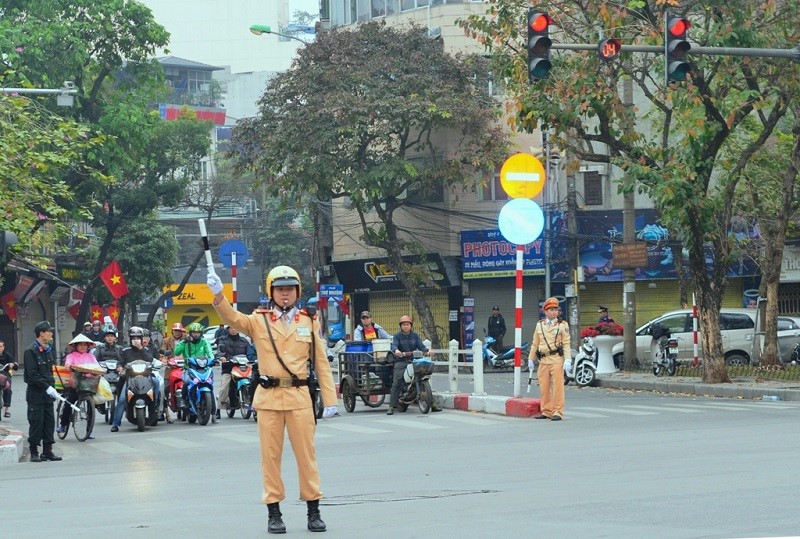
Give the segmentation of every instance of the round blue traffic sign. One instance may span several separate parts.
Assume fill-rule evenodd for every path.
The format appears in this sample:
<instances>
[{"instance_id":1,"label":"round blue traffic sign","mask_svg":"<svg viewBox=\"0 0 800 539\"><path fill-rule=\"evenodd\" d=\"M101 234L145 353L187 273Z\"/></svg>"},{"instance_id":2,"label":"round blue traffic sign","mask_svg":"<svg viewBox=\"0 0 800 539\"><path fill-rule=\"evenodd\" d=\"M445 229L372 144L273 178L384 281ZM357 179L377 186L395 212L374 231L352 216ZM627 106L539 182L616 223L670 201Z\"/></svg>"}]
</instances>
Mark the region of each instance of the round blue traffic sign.
<instances>
[{"instance_id":1,"label":"round blue traffic sign","mask_svg":"<svg viewBox=\"0 0 800 539\"><path fill-rule=\"evenodd\" d=\"M245 244L239 240L227 240L220 245L219 250L219 258L224 267L231 268L232 266L232 258L231 253L236 252L236 258L237 268L243 268L246 266L249 253Z\"/></svg>"}]
</instances>

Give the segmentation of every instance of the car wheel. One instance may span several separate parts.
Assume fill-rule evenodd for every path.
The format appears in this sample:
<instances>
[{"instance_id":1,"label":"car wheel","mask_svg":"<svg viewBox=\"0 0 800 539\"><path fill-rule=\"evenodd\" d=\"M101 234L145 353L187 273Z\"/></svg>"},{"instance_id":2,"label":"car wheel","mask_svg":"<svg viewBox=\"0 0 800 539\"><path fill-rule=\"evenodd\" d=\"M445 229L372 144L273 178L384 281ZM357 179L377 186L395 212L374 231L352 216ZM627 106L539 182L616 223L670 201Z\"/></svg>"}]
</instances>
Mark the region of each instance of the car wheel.
<instances>
[{"instance_id":1,"label":"car wheel","mask_svg":"<svg viewBox=\"0 0 800 539\"><path fill-rule=\"evenodd\" d=\"M725 363L730 366L741 366L749 364L749 359L746 355L739 353L730 353L725 359Z\"/></svg>"}]
</instances>

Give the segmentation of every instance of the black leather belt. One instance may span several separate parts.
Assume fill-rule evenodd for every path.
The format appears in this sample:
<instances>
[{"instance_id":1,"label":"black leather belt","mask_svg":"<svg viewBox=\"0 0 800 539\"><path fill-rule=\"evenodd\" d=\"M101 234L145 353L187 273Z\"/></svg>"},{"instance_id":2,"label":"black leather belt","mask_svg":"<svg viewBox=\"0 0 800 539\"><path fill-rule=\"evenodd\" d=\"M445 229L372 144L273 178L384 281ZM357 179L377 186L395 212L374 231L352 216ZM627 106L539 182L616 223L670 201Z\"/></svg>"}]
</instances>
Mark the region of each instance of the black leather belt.
<instances>
[{"instance_id":1,"label":"black leather belt","mask_svg":"<svg viewBox=\"0 0 800 539\"><path fill-rule=\"evenodd\" d=\"M265 377L259 377L259 385L264 388L273 388L277 387L286 388L308 386L308 379L275 378Z\"/></svg>"}]
</instances>

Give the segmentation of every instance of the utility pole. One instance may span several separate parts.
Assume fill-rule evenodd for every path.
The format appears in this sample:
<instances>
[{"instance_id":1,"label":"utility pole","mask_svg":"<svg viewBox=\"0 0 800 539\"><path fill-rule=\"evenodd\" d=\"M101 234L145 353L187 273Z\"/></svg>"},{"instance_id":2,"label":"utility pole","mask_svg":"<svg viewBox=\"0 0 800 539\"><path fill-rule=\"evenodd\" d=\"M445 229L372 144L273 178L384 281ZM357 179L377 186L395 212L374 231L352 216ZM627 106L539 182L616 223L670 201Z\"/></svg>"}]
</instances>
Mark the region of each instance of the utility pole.
<instances>
[{"instance_id":1,"label":"utility pole","mask_svg":"<svg viewBox=\"0 0 800 539\"><path fill-rule=\"evenodd\" d=\"M635 368L638 361L636 355L636 291L635 268L626 266L623 270L623 332L624 354L623 363L617 367ZM633 245L635 241L635 193L634 189L629 189L624 193L623 204L623 242L627 245ZM623 88L622 102L630 111L633 105L633 80L626 77Z\"/></svg>"},{"instance_id":2,"label":"utility pole","mask_svg":"<svg viewBox=\"0 0 800 539\"><path fill-rule=\"evenodd\" d=\"M577 229L577 207L576 176L573 168L568 161L566 168L567 172L567 227L569 240L568 245L568 260L573 269L570 273L575 291L574 305L568 305L569 313L564 313L569 315L570 340L578 346L579 339L578 314L580 311L580 302L579 298L580 294L577 293L577 281L578 269L580 266L578 242Z\"/></svg>"}]
</instances>

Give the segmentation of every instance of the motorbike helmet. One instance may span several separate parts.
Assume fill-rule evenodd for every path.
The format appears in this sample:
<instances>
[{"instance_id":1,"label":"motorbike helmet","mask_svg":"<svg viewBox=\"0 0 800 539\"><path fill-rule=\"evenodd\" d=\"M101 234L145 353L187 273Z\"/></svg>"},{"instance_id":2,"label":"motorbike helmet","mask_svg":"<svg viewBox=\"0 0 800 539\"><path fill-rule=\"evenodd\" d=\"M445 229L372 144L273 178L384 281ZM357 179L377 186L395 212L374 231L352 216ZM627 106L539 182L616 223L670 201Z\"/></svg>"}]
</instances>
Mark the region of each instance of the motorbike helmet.
<instances>
[{"instance_id":1,"label":"motorbike helmet","mask_svg":"<svg viewBox=\"0 0 800 539\"><path fill-rule=\"evenodd\" d=\"M117 330L116 327L112 324L106 324L103 329L103 335L104 337L109 334L113 334L116 338L117 334Z\"/></svg>"},{"instance_id":2,"label":"motorbike helmet","mask_svg":"<svg viewBox=\"0 0 800 539\"><path fill-rule=\"evenodd\" d=\"M180 322L176 322L172 327L172 331L178 331L185 332L185 328L184 327Z\"/></svg>"},{"instance_id":3,"label":"motorbike helmet","mask_svg":"<svg viewBox=\"0 0 800 539\"><path fill-rule=\"evenodd\" d=\"M402 325L402 323L407 322L411 324L413 328L413 318L408 315L402 315L399 321L399 325Z\"/></svg>"},{"instance_id":4,"label":"motorbike helmet","mask_svg":"<svg viewBox=\"0 0 800 539\"><path fill-rule=\"evenodd\" d=\"M194 322L189 325L186 329L189 334L191 342L196 343L200 342L202 338L202 334L205 328L198 322Z\"/></svg>"},{"instance_id":5,"label":"motorbike helmet","mask_svg":"<svg viewBox=\"0 0 800 539\"><path fill-rule=\"evenodd\" d=\"M299 275L294 269L288 266L277 266L268 273L266 280L266 290L270 297L273 298L272 290L274 286L295 286L297 291L297 297L301 298L301 284Z\"/></svg>"},{"instance_id":6,"label":"motorbike helmet","mask_svg":"<svg viewBox=\"0 0 800 539\"><path fill-rule=\"evenodd\" d=\"M149 329L143 329L142 332L144 337L150 337L151 335L151 333Z\"/></svg>"},{"instance_id":7,"label":"motorbike helmet","mask_svg":"<svg viewBox=\"0 0 800 539\"><path fill-rule=\"evenodd\" d=\"M143 336L143 329L137 326L132 326L129 330L128 336L132 339L133 338L137 338L141 339Z\"/></svg>"}]
</instances>

